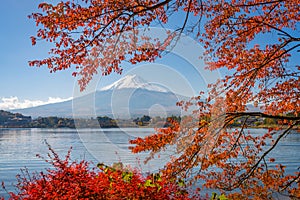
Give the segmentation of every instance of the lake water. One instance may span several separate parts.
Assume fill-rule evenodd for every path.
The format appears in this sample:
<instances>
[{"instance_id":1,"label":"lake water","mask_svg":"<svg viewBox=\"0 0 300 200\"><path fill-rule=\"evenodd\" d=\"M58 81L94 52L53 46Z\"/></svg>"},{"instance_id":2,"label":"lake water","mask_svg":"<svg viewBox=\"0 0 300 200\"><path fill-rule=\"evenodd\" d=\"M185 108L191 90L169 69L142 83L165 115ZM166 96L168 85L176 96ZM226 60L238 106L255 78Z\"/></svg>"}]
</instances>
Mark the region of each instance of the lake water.
<instances>
[{"instance_id":1,"label":"lake water","mask_svg":"<svg viewBox=\"0 0 300 200\"><path fill-rule=\"evenodd\" d=\"M47 158L48 149L45 142L49 143L58 154L63 157L67 154L68 149L72 146L72 160L80 160L84 159L92 162L96 165L97 163L102 162L109 164L120 161L126 164L138 167L143 171L154 171L160 168L168 159L168 154L173 153L172 151L160 155L160 157L152 161L145 166L142 162L147 155L146 153L138 155L130 154L128 141L136 137L142 137L154 132L152 128L124 128L122 129L105 129L101 130L97 129L9 129L0 129L0 184L3 180L8 190L13 190L12 185L16 183L15 175L19 173L21 168L27 167L30 172L43 170L51 166L41 159L36 157L37 153ZM276 147L272 153L272 157L281 161L281 163L287 166L287 172L293 173L300 165L300 133L291 133ZM260 134L266 130L261 129L252 129L253 134ZM6 192L0 188L0 196L7 196Z\"/></svg>"}]
</instances>

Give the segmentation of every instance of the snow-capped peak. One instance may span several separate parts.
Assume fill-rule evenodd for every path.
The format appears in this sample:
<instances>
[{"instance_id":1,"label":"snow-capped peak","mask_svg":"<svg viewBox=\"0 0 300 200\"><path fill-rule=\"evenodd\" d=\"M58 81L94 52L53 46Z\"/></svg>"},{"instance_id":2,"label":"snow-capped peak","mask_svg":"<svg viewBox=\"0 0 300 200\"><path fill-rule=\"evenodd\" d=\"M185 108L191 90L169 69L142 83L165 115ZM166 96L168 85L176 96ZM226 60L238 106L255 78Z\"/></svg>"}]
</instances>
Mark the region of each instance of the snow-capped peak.
<instances>
[{"instance_id":1,"label":"snow-capped peak","mask_svg":"<svg viewBox=\"0 0 300 200\"><path fill-rule=\"evenodd\" d=\"M99 90L102 91L119 89L144 89L152 91L164 92L168 92L168 90L162 87L148 82L142 78L134 74L135 75L127 75L119 80L110 85L104 87Z\"/></svg>"}]
</instances>

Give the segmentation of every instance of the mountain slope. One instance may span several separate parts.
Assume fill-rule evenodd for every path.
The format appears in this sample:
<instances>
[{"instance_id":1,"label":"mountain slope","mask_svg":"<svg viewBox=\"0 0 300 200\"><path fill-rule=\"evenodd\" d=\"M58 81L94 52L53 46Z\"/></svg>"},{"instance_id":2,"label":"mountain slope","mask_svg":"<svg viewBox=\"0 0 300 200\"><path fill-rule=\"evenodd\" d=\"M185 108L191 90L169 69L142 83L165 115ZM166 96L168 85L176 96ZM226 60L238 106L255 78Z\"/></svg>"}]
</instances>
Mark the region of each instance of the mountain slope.
<instances>
[{"instance_id":1,"label":"mountain slope","mask_svg":"<svg viewBox=\"0 0 300 200\"><path fill-rule=\"evenodd\" d=\"M154 115L158 116L177 115L181 112L180 108L176 106L176 102L188 99L185 97L169 92L164 88L147 82L141 78L135 75L128 75L118 81L95 92L75 99L63 102L39 106L30 108L14 110L14 112L19 112L26 115L29 115L35 118L40 116L43 117L51 116L66 117L92 117L96 114L98 116L104 116L104 115L116 118L127 118L145 115Z\"/></svg>"},{"instance_id":2,"label":"mountain slope","mask_svg":"<svg viewBox=\"0 0 300 200\"><path fill-rule=\"evenodd\" d=\"M152 91L163 92L168 92L168 90L162 87L148 82L140 77L136 75L128 75L124 77L112 84L104 87L99 90L102 91L110 90L131 89L143 89Z\"/></svg>"}]
</instances>

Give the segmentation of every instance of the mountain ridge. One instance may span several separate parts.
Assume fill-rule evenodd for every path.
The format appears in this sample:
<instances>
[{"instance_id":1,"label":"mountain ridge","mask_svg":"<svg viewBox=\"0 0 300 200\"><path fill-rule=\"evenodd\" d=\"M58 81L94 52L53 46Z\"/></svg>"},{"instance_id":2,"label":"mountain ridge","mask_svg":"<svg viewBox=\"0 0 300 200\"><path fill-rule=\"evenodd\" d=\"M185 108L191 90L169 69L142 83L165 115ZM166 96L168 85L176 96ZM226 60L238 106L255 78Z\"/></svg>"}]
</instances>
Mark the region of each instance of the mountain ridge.
<instances>
[{"instance_id":1,"label":"mountain ridge","mask_svg":"<svg viewBox=\"0 0 300 200\"><path fill-rule=\"evenodd\" d=\"M12 111L32 116L33 118L38 117L58 116L59 117L82 117L107 116L117 118L127 118L146 115L159 116L180 115L181 109L175 104L179 101L188 99L189 98L171 92L160 86L150 83L136 75L128 75L119 80L92 93L67 101L43 105L40 106L22 109L16 109Z\"/></svg>"},{"instance_id":2,"label":"mountain ridge","mask_svg":"<svg viewBox=\"0 0 300 200\"><path fill-rule=\"evenodd\" d=\"M101 88L99 91L103 91L119 89L144 89L152 91L164 92L168 92L169 91L165 88L149 82L145 80L139 76L135 74L131 75L128 75L111 84Z\"/></svg>"}]
</instances>

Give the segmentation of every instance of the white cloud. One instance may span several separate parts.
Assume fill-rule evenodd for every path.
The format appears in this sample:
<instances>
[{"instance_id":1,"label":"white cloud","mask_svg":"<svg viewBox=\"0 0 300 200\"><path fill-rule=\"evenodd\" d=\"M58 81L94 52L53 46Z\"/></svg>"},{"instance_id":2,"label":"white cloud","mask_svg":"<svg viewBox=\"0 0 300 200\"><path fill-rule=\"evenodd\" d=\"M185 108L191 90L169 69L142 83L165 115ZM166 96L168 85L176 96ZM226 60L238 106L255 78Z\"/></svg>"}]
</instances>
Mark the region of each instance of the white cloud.
<instances>
[{"instance_id":1,"label":"white cloud","mask_svg":"<svg viewBox=\"0 0 300 200\"><path fill-rule=\"evenodd\" d=\"M55 103L70 100L72 99L72 97L64 99L63 98L55 97L49 97L47 101L35 100L26 100L28 99L22 100L22 101L17 98L19 97L4 97L0 98L0 110L9 110L27 108L42 105L48 104L51 103Z\"/></svg>"}]
</instances>

